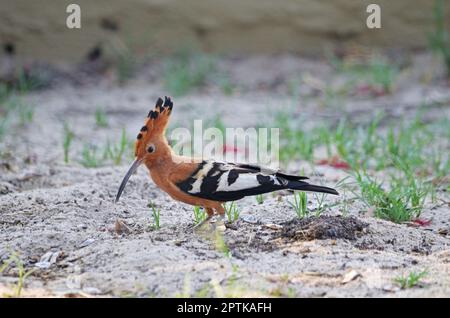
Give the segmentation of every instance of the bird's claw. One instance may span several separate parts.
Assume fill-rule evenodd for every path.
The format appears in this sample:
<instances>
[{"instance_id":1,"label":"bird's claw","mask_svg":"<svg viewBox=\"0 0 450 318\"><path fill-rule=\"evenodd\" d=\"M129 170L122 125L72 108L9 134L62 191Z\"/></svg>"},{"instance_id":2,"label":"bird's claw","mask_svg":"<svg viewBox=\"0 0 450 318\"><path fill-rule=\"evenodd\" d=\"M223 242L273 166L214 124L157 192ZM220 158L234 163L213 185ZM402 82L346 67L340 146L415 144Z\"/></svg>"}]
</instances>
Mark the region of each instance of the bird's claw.
<instances>
[{"instance_id":1,"label":"bird's claw","mask_svg":"<svg viewBox=\"0 0 450 318\"><path fill-rule=\"evenodd\" d=\"M227 218L221 215L214 215L216 216L211 216L202 221L197 224L193 225L192 228L195 232L201 229L206 229L206 224L210 225L209 226L208 229L225 229L226 227L225 223L228 223Z\"/></svg>"},{"instance_id":2,"label":"bird's claw","mask_svg":"<svg viewBox=\"0 0 450 318\"><path fill-rule=\"evenodd\" d=\"M199 228L203 225L208 222L209 223L211 219L211 218L209 215L207 218L202 221L198 223L193 225L192 228L193 230L194 228L194 230Z\"/></svg>"}]
</instances>

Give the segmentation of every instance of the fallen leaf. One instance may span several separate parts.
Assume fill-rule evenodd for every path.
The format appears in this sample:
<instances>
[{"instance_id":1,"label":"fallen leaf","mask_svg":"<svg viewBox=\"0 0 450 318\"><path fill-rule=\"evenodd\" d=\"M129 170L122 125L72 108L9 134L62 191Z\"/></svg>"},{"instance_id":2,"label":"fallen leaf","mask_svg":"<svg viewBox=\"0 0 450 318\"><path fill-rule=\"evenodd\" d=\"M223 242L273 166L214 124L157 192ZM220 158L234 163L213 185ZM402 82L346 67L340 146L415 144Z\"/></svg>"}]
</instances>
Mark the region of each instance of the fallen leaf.
<instances>
[{"instance_id":1,"label":"fallen leaf","mask_svg":"<svg viewBox=\"0 0 450 318\"><path fill-rule=\"evenodd\" d=\"M427 226L431 224L432 222L432 220L430 219L426 219L416 218L418 219L414 219L412 222L420 226Z\"/></svg>"},{"instance_id":2,"label":"fallen leaf","mask_svg":"<svg viewBox=\"0 0 450 318\"><path fill-rule=\"evenodd\" d=\"M346 162L342 160L337 156L333 156L332 158L319 160L317 163L319 165L327 165L338 169L342 169L346 170L350 169L350 165Z\"/></svg>"},{"instance_id":3,"label":"fallen leaf","mask_svg":"<svg viewBox=\"0 0 450 318\"><path fill-rule=\"evenodd\" d=\"M131 229L123 220L119 219L117 219L115 223L114 231L119 235L122 234L129 234L131 233Z\"/></svg>"},{"instance_id":4,"label":"fallen leaf","mask_svg":"<svg viewBox=\"0 0 450 318\"><path fill-rule=\"evenodd\" d=\"M224 145L223 148L223 153L236 153L241 152L237 147L228 145Z\"/></svg>"}]
</instances>

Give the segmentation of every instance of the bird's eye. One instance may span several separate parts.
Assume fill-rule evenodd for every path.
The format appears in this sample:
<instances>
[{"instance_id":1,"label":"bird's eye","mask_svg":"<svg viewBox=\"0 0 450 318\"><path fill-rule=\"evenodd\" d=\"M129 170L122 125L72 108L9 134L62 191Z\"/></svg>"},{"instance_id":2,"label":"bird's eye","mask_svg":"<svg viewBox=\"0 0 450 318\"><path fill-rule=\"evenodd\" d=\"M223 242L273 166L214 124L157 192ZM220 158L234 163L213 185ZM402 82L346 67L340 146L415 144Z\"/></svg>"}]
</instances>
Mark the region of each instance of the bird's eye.
<instances>
[{"instance_id":1,"label":"bird's eye","mask_svg":"<svg viewBox=\"0 0 450 318\"><path fill-rule=\"evenodd\" d=\"M148 154L149 153L153 153L155 150L155 146L154 145L150 145L147 149Z\"/></svg>"}]
</instances>

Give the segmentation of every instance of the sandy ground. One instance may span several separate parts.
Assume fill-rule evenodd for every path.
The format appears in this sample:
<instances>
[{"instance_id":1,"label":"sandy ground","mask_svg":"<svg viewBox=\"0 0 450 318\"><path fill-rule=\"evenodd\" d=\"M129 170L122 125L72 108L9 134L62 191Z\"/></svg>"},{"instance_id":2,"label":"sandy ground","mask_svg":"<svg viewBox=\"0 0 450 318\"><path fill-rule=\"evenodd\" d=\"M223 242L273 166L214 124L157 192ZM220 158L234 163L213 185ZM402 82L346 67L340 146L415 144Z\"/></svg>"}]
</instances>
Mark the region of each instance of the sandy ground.
<instances>
[{"instance_id":1,"label":"sandy ground","mask_svg":"<svg viewBox=\"0 0 450 318\"><path fill-rule=\"evenodd\" d=\"M24 98L35 108L33 123L5 137L0 165L0 260L7 260L12 250L19 254L26 268L35 270L26 280L23 296L199 296L261 296L328 297L365 296L369 297L450 296L450 236L438 233L450 227L449 196L439 191L437 203L428 202L421 218L433 220L428 226L412 226L375 219L359 202L329 208L323 217L299 223L294 221L295 213L289 205L290 195L266 196L264 204L257 204L253 197L238 201L241 212L239 222L225 228L219 221L199 231L193 231L193 208L172 200L154 185L143 167L132 177L119 203L112 204L117 188L133 157L127 156L122 165L86 168L77 162L84 142L103 144L108 139L117 141L124 126L130 138L136 133L157 97L165 94L162 84L148 80L153 70L143 70L141 74L122 87L105 80L83 86L59 85L50 90L32 93ZM201 90L187 96L174 99L173 126L188 124L194 119L209 119L219 116L231 127L246 127L269 121L276 111L290 106L311 120L336 120L347 113L367 120L374 109L384 109L393 116L406 117L425 100L434 104L424 116L431 121L449 115L450 91L444 81L426 85L417 81L425 56L414 57L418 68L407 74L413 85L399 85L394 94L375 98L350 98L336 108L322 108L319 98L302 99L294 104L277 79L301 72L313 74L318 79L326 79L331 69L322 63L287 56L279 58L263 57L224 63L241 89L232 96L224 96L215 88ZM402 290L392 281L397 276L423 270L429 272L418 287ZM68 122L75 134L70 164L63 163L63 122ZM347 174L343 171L329 167L318 166L313 169L322 176L322 181L331 186ZM0 277L0 295L11 293L17 281L17 269L7 269ZM94 111L99 105L107 111L109 128L95 128ZM151 201L161 209L161 230L151 230L152 217L148 205ZM227 258L217 245L222 236L232 256ZM291 164L288 169L303 167L308 175L313 171L304 161ZM115 226L118 220L128 225L119 232ZM300 93L306 96L311 88L302 87ZM342 199L328 197L327 202L331 204Z\"/></svg>"}]
</instances>

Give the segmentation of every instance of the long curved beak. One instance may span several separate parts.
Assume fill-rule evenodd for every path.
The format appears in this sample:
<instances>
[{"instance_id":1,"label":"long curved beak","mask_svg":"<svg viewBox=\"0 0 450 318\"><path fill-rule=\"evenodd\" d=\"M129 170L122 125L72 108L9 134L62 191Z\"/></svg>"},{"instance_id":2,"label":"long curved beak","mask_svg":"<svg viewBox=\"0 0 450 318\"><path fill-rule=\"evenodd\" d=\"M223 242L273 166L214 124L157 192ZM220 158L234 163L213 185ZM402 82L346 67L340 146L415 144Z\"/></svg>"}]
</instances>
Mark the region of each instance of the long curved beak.
<instances>
[{"instance_id":1,"label":"long curved beak","mask_svg":"<svg viewBox=\"0 0 450 318\"><path fill-rule=\"evenodd\" d=\"M117 203L129 179L134 172L135 172L142 162L141 160L136 159L131 166L123 179L121 183L115 199L115 203Z\"/></svg>"}]
</instances>

